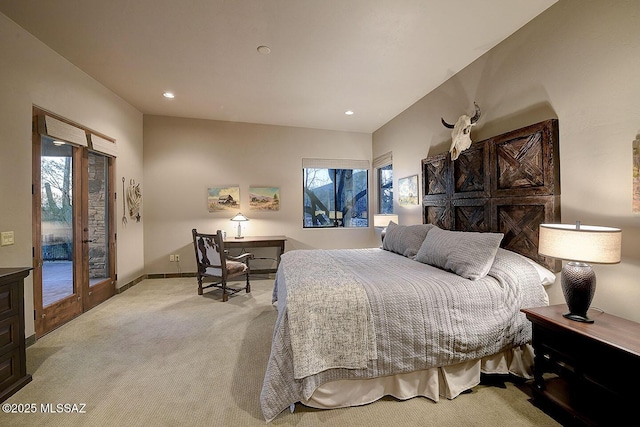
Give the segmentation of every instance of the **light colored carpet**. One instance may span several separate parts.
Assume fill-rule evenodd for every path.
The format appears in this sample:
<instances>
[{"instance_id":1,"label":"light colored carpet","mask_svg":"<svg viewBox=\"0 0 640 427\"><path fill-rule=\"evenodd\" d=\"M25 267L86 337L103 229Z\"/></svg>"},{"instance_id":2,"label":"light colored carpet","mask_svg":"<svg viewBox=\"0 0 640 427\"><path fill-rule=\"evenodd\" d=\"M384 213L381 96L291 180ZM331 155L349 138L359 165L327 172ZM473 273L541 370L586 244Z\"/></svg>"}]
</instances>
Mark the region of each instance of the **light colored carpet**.
<instances>
[{"instance_id":1,"label":"light colored carpet","mask_svg":"<svg viewBox=\"0 0 640 427\"><path fill-rule=\"evenodd\" d=\"M238 293L222 304L219 289L198 297L195 278L145 280L42 338L27 349L28 370L34 380L4 403L35 404L37 413L24 414L0 413L1 426L265 426L259 404L259 396L270 349L270 343L277 312L270 302L273 280L252 280L252 294ZM445 400L435 403L423 398L416 398L402 402L387 398L366 406L326 411L310 409L298 404L294 413L284 412L270 425L317 426L555 426L560 425L529 402L527 394L508 382L506 387L480 386L452 401ZM41 406L48 403L86 404L85 413L41 413Z\"/></svg>"}]
</instances>

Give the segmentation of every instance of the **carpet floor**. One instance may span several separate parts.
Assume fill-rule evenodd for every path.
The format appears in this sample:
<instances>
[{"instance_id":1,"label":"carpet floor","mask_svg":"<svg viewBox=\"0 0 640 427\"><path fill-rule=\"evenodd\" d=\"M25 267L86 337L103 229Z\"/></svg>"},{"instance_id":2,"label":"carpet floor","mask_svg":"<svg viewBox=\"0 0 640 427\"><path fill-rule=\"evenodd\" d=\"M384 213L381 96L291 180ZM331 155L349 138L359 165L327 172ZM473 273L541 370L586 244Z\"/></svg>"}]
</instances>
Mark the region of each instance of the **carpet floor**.
<instances>
[{"instance_id":1,"label":"carpet floor","mask_svg":"<svg viewBox=\"0 0 640 427\"><path fill-rule=\"evenodd\" d=\"M147 279L43 337L27 349L27 370L33 377L33 381L6 401L17 413L0 413L1 426L265 426L260 410L259 397L270 348L271 337L277 314L276 307L271 304L272 280L252 280L251 294L238 293L222 304L220 290L215 290L198 297L195 278ZM481 385L451 401L444 399L437 403L424 398L416 398L401 402L389 397L360 407L331 410L316 410L297 404L294 413L284 412L272 422L272 426L439 426L559 426L557 422L532 404L524 388L508 382L502 386Z\"/></svg>"}]
</instances>

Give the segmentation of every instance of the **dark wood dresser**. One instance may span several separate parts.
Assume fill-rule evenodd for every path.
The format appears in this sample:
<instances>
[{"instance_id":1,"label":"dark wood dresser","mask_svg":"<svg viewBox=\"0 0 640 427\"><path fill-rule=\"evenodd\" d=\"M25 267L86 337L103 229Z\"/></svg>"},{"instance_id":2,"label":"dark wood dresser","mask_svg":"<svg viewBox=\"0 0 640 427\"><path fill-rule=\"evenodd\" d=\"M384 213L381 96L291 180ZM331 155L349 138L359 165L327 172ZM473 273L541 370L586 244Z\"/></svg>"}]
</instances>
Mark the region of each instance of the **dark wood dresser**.
<instances>
[{"instance_id":1,"label":"dark wood dresser","mask_svg":"<svg viewBox=\"0 0 640 427\"><path fill-rule=\"evenodd\" d=\"M32 268L0 268L0 403L31 381L31 375L26 373L26 357L24 303L24 280Z\"/></svg>"},{"instance_id":2,"label":"dark wood dresser","mask_svg":"<svg viewBox=\"0 0 640 427\"><path fill-rule=\"evenodd\" d=\"M640 412L637 408L640 398L640 324L591 309L588 314L596 323L590 324L573 321L561 316L568 311L566 304L522 310L533 325L533 346L535 351L534 382L534 398L541 403L551 403L554 407L562 409L576 424L602 426L640 426Z\"/></svg>"}]
</instances>

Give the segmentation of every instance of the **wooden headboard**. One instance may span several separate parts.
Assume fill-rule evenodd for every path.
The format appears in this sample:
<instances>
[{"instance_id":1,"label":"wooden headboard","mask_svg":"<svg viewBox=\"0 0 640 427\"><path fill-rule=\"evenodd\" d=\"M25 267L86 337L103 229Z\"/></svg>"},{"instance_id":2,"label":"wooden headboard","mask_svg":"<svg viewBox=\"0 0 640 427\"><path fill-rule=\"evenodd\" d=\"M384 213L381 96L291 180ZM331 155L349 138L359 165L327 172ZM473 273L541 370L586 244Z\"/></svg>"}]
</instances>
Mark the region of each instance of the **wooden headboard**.
<instances>
[{"instance_id":1,"label":"wooden headboard","mask_svg":"<svg viewBox=\"0 0 640 427\"><path fill-rule=\"evenodd\" d=\"M560 222L560 185L558 137L558 120L551 119L472 144L468 150L462 152L456 161L452 161L449 152L422 159L423 222L434 224L443 229L462 231L491 231L504 233L502 247L529 257L555 272L561 270L561 261L538 255L539 223Z\"/></svg>"}]
</instances>

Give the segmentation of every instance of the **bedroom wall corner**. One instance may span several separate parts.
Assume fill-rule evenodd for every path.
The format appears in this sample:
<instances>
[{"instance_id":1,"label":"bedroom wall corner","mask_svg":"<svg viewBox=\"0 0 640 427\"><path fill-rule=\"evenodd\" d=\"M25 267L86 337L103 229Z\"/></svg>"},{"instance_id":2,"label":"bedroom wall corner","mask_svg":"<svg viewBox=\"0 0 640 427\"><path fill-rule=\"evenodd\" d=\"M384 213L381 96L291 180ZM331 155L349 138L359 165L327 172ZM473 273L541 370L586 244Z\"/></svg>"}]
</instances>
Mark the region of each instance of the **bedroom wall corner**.
<instances>
[{"instance_id":1,"label":"bedroom wall corner","mask_svg":"<svg viewBox=\"0 0 640 427\"><path fill-rule=\"evenodd\" d=\"M559 119L562 222L613 226L623 229L622 262L616 265L594 265L599 282L593 304L612 314L640 322L640 313L637 309L640 293L640 215L632 213L632 142L640 131L637 71L640 67L640 45L634 42L640 37L640 15L637 1L610 0L586 3L576 0L561 0L525 26L379 129L373 135L373 157L392 150L394 155L394 178L420 173L420 159L449 150L450 135L440 122L440 116L452 120L472 110L474 100L482 108L482 117L472 132L472 139L477 141L550 118ZM565 302L558 280L547 288L552 305ZM401 213L401 221L415 221L418 217Z\"/></svg>"},{"instance_id":2,"label":"bedroom wall corner","mask_svg":"<svg viewBox=\"0 0 640 427\"><path fill-rule=\"evenodd\" d=\"M244 235L287 235L286 250L321 248L358 248L379 246L373 227L358 229L303 229L302 224L302 158L349 159L362 159L371 161L371 134L279 126L145 115L144 120L145 205L147 218L145 222L145 266L147 274L186 273L197 271L190 229L196 228L201 232L213 233L218 229L225 230L230 237L236 234L236 224L229 219L239 211L250 219L242 225ZM209 213L207 206L207 188L217 186L240 186L240 209ZM280 211L256 211L249 208L249 186L272 186L280 188ZM180 254L181 263L169 262L169 254ZM251 268L257 268L262 261L256 261Z\"/></svg>"},{"instance_id":3,"label":"bedroom wall corner","mask_svg":"<svg viewBox=\"0 0 640 427\"><path fill-rule=\"evenodd\" d=\"M118 176L142 170L142 114L63 58L5 16L0 13L0 55L4 64L0 69L0 85L3 95L0 99L0 148L3 154L0 158L0 193L4 199L0 206L0 231L14 231L15 245L0 247L0 267L32 267L32 154L31 127L32 107L35 105L112 137L118 141L119 155L116 166ZM143 272L142 233L142 228L135 233L118 233L118 264L119 282ZM25 315L26 337L34 335L32 273L25 279Z\"/></svg>"}]
</instances>

